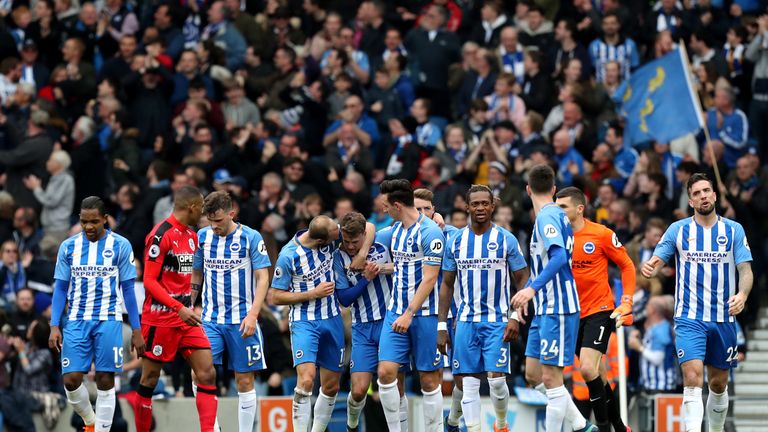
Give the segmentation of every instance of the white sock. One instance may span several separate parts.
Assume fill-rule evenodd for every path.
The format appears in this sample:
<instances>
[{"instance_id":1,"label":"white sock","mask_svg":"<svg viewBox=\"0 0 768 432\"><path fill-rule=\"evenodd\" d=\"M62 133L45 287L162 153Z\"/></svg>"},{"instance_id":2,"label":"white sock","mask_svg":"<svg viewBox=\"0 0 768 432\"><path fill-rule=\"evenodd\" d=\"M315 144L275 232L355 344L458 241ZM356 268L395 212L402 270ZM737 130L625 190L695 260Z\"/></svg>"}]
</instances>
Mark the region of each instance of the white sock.
<instances>
[{"instance_id":1,"label":"white sock","mask_svg":"<svg viewBox=\"0 0 768 432\"><path fill-rule=\"evenodd\" d=\"M110 431L114 414L116 401L115 398L115 389L113 388L108 390L97 390L97 396L95 412L96 417L95 432L108 432Z\"/></svg>"},{"instance_id":2,"label":"white sock","mask_svg":"<svg viewBox=\"0 0 768 432\"><path fill-rule=\"evenodd\" d=\"M565 387L561 385L561 386L551 389L547 389L548 403L546 409L546 431L559 431L562 429L563 421L565 417L567 409L567 401L569 397L568 393Z\"/></svg>"},{"instance_id":3,"label":"white sock","mask_svg":"<svg viewBox=\"0 0 768 432\"><path fill-rule=\"evenodd\" d=\"M311 392L307 392L297 387L294 390L294 400L292 404L292 415L294 430L294 432L308 432L311 414Z\"/></svg>"},{"instance_id":4,"label":"white sock","mask_svg":"<svg viewBox=\"0 0 768 432\"><path fill-rule=\"evenodd\" d=\"M408 407L408 399L404 393L400 400L400 424L401 432L408 432L408 422L409 418Z\"/></svg>"},{"instance_id":5,"label":"white sock","mask_svg":"<svg viewBox=\"0 0 768 432\"><path fill-rule=\"evenodd\" d=\"M65 389L68 402L72 406L74 411L81 417L86 425L94 425L96 418L95 413L90 402L88 391L82 383L75 391L70 391Z\"/></svg>"},{"instance_id":6,"label":"white sock","mask_svg":"<svg viewBox=\"0 0 768 432\"><path fill-rule=\"evenodd\" d=\"M253 430L257 407L257 398L255 389L245 392L238 392L238 408L238 416L239 432L252 432Z\"/></svg>"},{"instance_id":7,"label":"white sock","mask_svg":"<svg viewBox=\"0 0 768 432\"><path fill-rule=\"evenodd\" d=\"M506 377L502 376L503 377L492 378L488 378L490 394L496 417L496 426L499 428L504 428L507 424L507 417L509 397L509 389L506 382Z\"/></svg>"},{"instance_id":8,"label":"white sock","mask_svg":"<svg viewBox=\"0 0 768 432\"><path fill-rule=\"evenodd\" d=\"M701 428L704 412L704 408L702 400L702 388L698 387L684 387L683 410L683 416L685 424L685 432L701 432Z\"/></svg>"},{"instance_id":9,"label":"white sock","mask_svg":"<svg viewBox=\"0 0 768 432\"><path fill-rule=\"evenodd\" d=\"M462 405L463 391L454 385L451 398L452 399L450 411L448 417L448 424L452 426L459 426L459 420L462 415Z\"/></svg>"},{"instance_id":10,"label":"white sock","mask_svg":"<svg viewBox=\"0 0 768 432\"><path fill-rule=\"evenodd\" d=\"M358 427L359 419L360 415L366 403L366 399L365 395L361 401L355 401L352 397L352 393L350 392L347 399L347 425L352 428Z\"/></svg>"},{"instance_id":11,"label":"white sock","mask_svg":"<svg viewBox=\"0 0 768 432\"><path fill-rule=\"evenodd\" d=\"M391 384L384 384L378 381L380 399L388 427L389 432L400 432L400 397L398 388L397 387L398 381L396 378Z\"/></svg>"},{"instance_id":12,"label":"white sock","mask_svg":"<svg viewBox=\"0 0 768 432\"><path fill-rule=\"evenodd\" d=\"M535 386L535 390L539 391L541 393L546 396L547 394L547 390L546 386L542 383L539 384Z\"/></svg>"},{"instance_id":13,"label":"white sock","mask_svg":"<svg viewBox=\"0 0 768 432\"><path fill-rule=\"evenodd\" d=\"M314 406L314 417L311 432L325 432L327 426L333 413L335 407L336 397L338 395L329 396L325 395L321 389L318 397Z\"/></svg>"},{"instance_id":14,"label":"white sock","mask_svg":"<svg viewBox=\"0 0 768 432\"><path fill-rule=\"evenodd\" d=\"M584 428L586 425L587 420L584 417L575 404L570 394L568 394L567 400L568 404L566 409L566 413L565 418L571 426L572 430L578 430Z\"/></svg>"},{"instance_id":15,"label":"white sock","mask_svg":"<svg viewBox=\"0 0 768 432\"><path fill-rule=\"evenodd\" d=\"M479 432L481 419L480 410L480 380L477 378L469 376L465 376L463 379L463 395L461 403L463 412L464 419L468 432Z\"/></svg>"},{"instance_id":16,"label":"white sock","mask_svg":"<svg viewBox=\"0 0 768 432\"><path fill-rule=\"evenodd\" d=\"M221 432L221 431L218 420L218 415L215 419L214 428L213 427L213 432ZM192 385L193 397L196 398L197 396L197 392L198 388L196 383L192 380Z\"/></svg>"},{"instance_id":17,"label":"white sock","mask_svg":"<svg viewBox=\"0 0 768 432\"><path fill-rule=\"evenodd\" d=\"M729 402L729 397L726 386L725 390L721 394L715 393L710 387L706 406L707 414L707 421L709 429L709 432L722 432L723 430L727 414Z\"/></svg>"},{"instance_id":18,"label":"white sock","mask_svg":"<svg viewBox=\"0 0 768 432\"><path fill-rule=\"evenodd\" d=\"M436 389L430 392L426 392L422 389L423 399L423 408L425 427L425 432L442 432L444 428L442 412L443 412L443 398L441 389L438 385Z\"/></svg>"}]
</instances>

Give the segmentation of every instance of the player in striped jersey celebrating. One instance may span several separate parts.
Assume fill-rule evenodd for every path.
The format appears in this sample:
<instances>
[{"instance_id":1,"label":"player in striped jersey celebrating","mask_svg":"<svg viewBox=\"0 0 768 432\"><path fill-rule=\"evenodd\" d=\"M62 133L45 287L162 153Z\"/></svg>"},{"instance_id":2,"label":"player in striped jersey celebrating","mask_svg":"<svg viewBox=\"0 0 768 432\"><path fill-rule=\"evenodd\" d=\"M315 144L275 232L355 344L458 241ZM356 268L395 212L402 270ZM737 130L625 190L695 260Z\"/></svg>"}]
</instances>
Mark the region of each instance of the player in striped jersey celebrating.
<instances>
[{"instance_id":1,"label":"player in striped jersey celebrating","mask_svg":"<svg viewBox=\"0 0 768 432\"><path fill-rule=\"evenodd\" d=\"M337 295L342 306L350 307L352 322L351 389L347 402L347 430L357 432L360 414L365 405L366 397L373 375L377 371L379 354L379 341L387 304L391 294L393 266L389 251L392 233L391 226L376 232L375 242L368 252L366 269L361 273L349 268L353 257L359 252L365 239L366 220L362 214L355 212L350 212L341 220L342 243L334 256L334 267ZM401 427L406 425L408 417L407 407L408 402L401 385L400 414ZM399 375L404 378L404 372Z\"/></svg>"},{"instance_id":2,"label":"player in striped jersey celebrating","mask_svg":"<svg viewBox=\"0 0 768 432\"><path fill-rule=\"evenodd\" d=\"M194 304L198 293L202 293L202 319L205 332L210 342L214 364L221 365L225 349L228 354L228 368L234 371L239 400L238 419L240 432L252 432L256 413L256 395L254 387L254 372L266 368L262 335L257 320L269 286L269 269L271 265L264 242L260 233L233 220L235 214L230 196L224 190L210 193L204 200L203 211L211 225L198 232L198 247L195 253L192 278L192 304Z\"/></svg>"},{"instance_id":3,"label":"player in striped jersey celebrating","mask_svg":"<svg viewBox=\"0 0 768 432\"><path fill-rule=\"evenodd\" d=\"M709 431L723 431L729 402L727 387L729 370L736 366L738 354L737 334L734 316L742 312L747 298L752 288L753 278L751 267L752 256L743 228L739 223L719 216L715 211L717 196L712 182L705 174L696 173L687 181L689 204L694 210L694 216L675 222L668 228L654 252L653 257L641 266L644 277L651 277L665 264L675 258L677 276L676 277L674 325L678 360L682 369L684 389L683 414L687 432L700 431L704 413L702 401L703 367L707 365L709 392L706 409Z\"/></svg>"},{"instance_id":4,"label":"player in striped jersey celebrating","mask_svg":"<svg viewBox=\"0 0 768 432\"><path fill-rule=\"evenodd\" d=\"M505 374L510 373L510 341L517 338L519 326L516 314L508 316L510 300L513 292L527 280L529 275L526 263L516 238L509 232L493 224L491 220L495 207L495 197L488 186L474 185L468 190L466 199L471 218L471 225L455 233L447 245L443 263L443 280L440 295L438 347L445 353L448 336L446 319L453 300L454 282L458 273L459 300L455 338L452 342L452 371L455 376L462 376L461 383L463 392L462 409L468 432L480 431L480 374L487 371L491 397L496 414L495 432L508 431L506 423L509 395Z\"/></svg>"},{"instance_id":5,"label":"player in striped jersey celebrating","mask_svg":"<svg viewBox=\"0 0 768 432\"><path fill-rule=\"evenodd\" d=\"M386 196L387 210L396 222L393 227L390 249L394 263L393 288L381 334L379 355L378 380L381 402L390 432L401 432L399 411L400 401L397 375L401 364L406 364L412 356L419 372L423 396L425 432L443 431L441 381L442 355L437 349L437 317L439 277L445 240L442 232L435 222L418 212L414 206L413 188L407 180L397 179L382 182L381 193Z\"/></svg>"},{"instance_id":6,"label":"player in striped jersey celebrating","mask_svg":"<svg viewBox=\"0 0 768 432\"><path fill-rule=\"evenodd\" d=\"M546 432L555 432L561 430L564 419L568 420L575 431L598 431L579 412L563 383L563 368L572 364L579 325L579 300L571 268L571 263L574 239L570 223L564 211L551 200L555 192L555 173L548 165L536 165L530 170L527 191L531 197L536 217L530 243L531 277L525 287L512 298L513 307L526 309L529 301L534 299L535 315L530 327L526 349L526 378L531 382L536 382L541 376L548 400L546 412Z\"/></svg>"},{"instance_id":7,"label":"player in striped jersey celebrating","mask_svg":"<svg viewBox=\"0 0 768 432\"><path fill-rule=\"evenodd\" d=\"M111 427L116 403L114 385L114 372L122 372L123 357L122 318L118 289L121 289L132 329L131 343L138 356L143 355L145 344L141 332L141 325L134 290L136 274L133 251L129 242L121 236L105 229L107 218L104 203L100 198L92 196L83 199L80 210L80 221L83 231L65 240L60 246L55 269L55 277L49 344L51 348L61 351L61 363L64 383L68 402L85 423L85 432L108 432ZM95 413L91 405L87 388L82 385L83 375L89 372L94 361L96 373L95 378L98 390ZM60 326L65 304L69 304L68 320L63 329L63 347Z\"/></svg>"},{"instance_id":8,"label":"player in striped jersey celebrating","mask_svg":"<svg viewBox=\"0 0 768 432\"><path fill-rule=\"evenodd\" d=\"M316 366L320 367L321 390L315 404L312 432L323 432L331 417L339 387L339 381L344 361L344 327L335 290L335 281L333 269L333 256L339 237L339 226L327 216L317 216L310 222L308 230L300 230L281 251L276 264L270 294L273 304L290 306L289 315L293 358L298 377L297 386L294 390L293 421L295 432L304 432L308 430L311 416L310 399L316 375ZM373 243L375 229L372 224L366 223L366 240L355 260L364 263L369 249ZM357 268L360 264L354 262L350 267Z\"/></svg>"}]
</instances>

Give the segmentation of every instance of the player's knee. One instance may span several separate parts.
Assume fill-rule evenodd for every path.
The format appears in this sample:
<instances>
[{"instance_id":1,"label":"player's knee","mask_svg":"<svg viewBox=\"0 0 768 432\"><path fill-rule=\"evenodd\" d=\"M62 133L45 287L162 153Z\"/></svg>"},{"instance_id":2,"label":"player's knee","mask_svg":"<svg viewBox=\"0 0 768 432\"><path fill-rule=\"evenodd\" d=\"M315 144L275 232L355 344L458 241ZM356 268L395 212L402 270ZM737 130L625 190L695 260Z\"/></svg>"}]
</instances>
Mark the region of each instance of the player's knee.
<instances>
[{"instance_id":1,"label":"player's knee","mask_svg":"<svg viewBox=\"0 0 768 432\"><path fill-rule=\"evenodd\" d=\"M312 391L313 386L314 388L315 374L313 373L305 373L300 376L298 380L298 384L303 390L308 391Z\"/></svg>"},{"instance_id":2,"label":"player's knee","mask_svg":"<svg viewBox=\"0 0 768 432\"><path fill-rule=\"evenodd\" d=\"M703 373L693 368L684 368L683 373L684 386L689 387L697 387L701 386L701 382L703 381Z\"/></svg>"},{"instance_id":3,"label":"player's knee","mask_svg":"<svg viewBox=\"0 0 768 432\"><path fill-rule=\"evenodd\" d=\"M248 392L254 389L254 378L253 374L247 373L243 374L236 374L236 384L238 391L242 393L244 392Z\"/></svg>"},{"instance_id":4,"label":"player's knee","mask_svg":"<svg viewBox=\"0 0 768 432\"><path fill-rule=\"evenodd\" d=\"M421 386L424 391L430 392L435 390L440 384L440 371L437 371L437 373L422 373L420 378Z\"/></svg>"},{"instance_id":5,"label":"player's knee","mask_svg":"<svg viewBox=\"0 0 768 432\"><path fill-rule=\"evenodd\" d=\"M720 394L726 391L727 383L727 374L723 377L717 376L712 376L708 377L708 384L709 388L712 392Z\"/></svg>"},{"instance_id":6,"label":"player's knee","mask_svg":"<svg viewBox=\"0 0 768 432\"><path fill-rule=\"evenodd\" d=\"M397 370L394 371L386 365L380 364L377 373L378 379L381 383L388 384L394 382L397 376Z\"/></svg>"},{"instance_id":7,"label":"player's knee","mask_svg":"<svg viewBox=\"0 0 768 432\"><path fill-rule=\"evenodd\" d=\"M366 397L368 390L369 386L364 383L353 383L351 390L351 395L354 400L358 402L362 401Z\"/></svg>"},{"instance_id":8,"label":"player's knee","mask_svg":"<svg viewBox=\"0 0 768 432\"><path fill-rule=\"evenodd\" d=\"M580 372L584 378L585 382L593 381L595 379L599 377L599 371L596 365L582 363L580 368Z\"/></svg>"},{"instance_id":9,"label":"player's knee","mask_svg":"<svg viewBox=\"0 0 768 432\"><path fill-rule=\"evenodd\" d=\"M196 375L197 383L199 384L211 386L211 385L215 385L216 375L215 369L212 364L208 367L202 368L196 370Z\"/></svg>"},{"instance_id":10,"label":"player's knee","mask_svg":"<svg viewBox=\"0 0 768 432\"><path fill-rule=\"evenodd\" d=\"M338 380L334 380L331 382L327 382L322 384L322 392L327 396L335 396L339 391L340 386Z\"/></svg>"},{"instance_id":11,"label":"player's knee","mask_svg":"<svg viewBox=\"0 0 768 432\"><path fill-rule=\"evenodd\" d=\"M541 377L532 370L530 368L526 368L525 373L525 377L526 381L531 387L535 387L541 383Z\"/></svg>"},{"instance_id":12,"label":"player's knee","mask_svg":"<svg viewBox=\"0 0 768 432\"><path fill-rule=\"evenodd\" d=\"M65 374L63 377L63 383L67 391L73 391L77 389L82 383L82 376L78 374Z\"/></svg>"},{"instance_id":13,"label":"player's knee","mask_svg":"<svg viewBox=\"0 0 768 432\"><path fill-rule=\"evenodd\" d=\"M114 373L102 372L96 372L95 376L95 380L97 385L98 390L109 390L115 387L115 382Z\"/></svg>"}]
</instances>

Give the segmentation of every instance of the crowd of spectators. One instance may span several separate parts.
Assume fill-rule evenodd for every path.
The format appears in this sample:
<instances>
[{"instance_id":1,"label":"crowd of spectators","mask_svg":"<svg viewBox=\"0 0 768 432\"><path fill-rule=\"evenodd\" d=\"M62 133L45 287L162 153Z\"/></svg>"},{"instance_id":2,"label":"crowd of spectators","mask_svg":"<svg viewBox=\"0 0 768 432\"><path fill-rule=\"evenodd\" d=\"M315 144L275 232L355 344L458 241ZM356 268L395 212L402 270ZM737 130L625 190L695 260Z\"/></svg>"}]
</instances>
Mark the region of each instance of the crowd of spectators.
<instances>
[{"instance_id":1,"label":"crowd of spectators","mask_svg":"<svg viewBox=\"0 0 768 432\"><path fill-rule=\"evenodd\" d=\"M532 221L530 200L525 195L526 172L533 164L548 163L556 170L558 186L580 186L591 200L591 218L614 229L639 269L670 222L690 215L684 183L695 172L720 173L718 212L743 224L752 249L757 284L741 322L748 329L754 324L764 284L768 226L768 172L761 161L768 151L768 14L760 0L574 0L570 1L530 0L300 0L0 0L0 302L7 324L0 335L0 396L19 383L42 394L61 390L55 379L57 360L36 337L45 330L57 245L78 230L77 209L82 198L96 194L110 202L109 227L129 239L137 256L143 255L145 234L170 213L172 192L187 184L205 191L226 190L235 198L239 221L261 231L273 263L281 247L313 217L323 213L339 219L349 211L360 211L379 228L391 224L377 193L383 179L405 178L433 192L435 209L449 223L467 223L462 195L471 183L489 184L501 200L494 219L527 243ZM695 93L700 100L711 142L702 131L667 142L626 142L621 112L622 84L642 65L684 45L691 60ZM642 320L649 297L673 293L674 268L668 267L651 280L639 277L635 316ZM287 327L279 309L262 316L270 341L285 341ZM264 376L277 394L286 371L277 368ZM177 370L172 389L182 392L182 375ZM50 374L34 376L39 365Z\"/></svg>"}]
</instances>

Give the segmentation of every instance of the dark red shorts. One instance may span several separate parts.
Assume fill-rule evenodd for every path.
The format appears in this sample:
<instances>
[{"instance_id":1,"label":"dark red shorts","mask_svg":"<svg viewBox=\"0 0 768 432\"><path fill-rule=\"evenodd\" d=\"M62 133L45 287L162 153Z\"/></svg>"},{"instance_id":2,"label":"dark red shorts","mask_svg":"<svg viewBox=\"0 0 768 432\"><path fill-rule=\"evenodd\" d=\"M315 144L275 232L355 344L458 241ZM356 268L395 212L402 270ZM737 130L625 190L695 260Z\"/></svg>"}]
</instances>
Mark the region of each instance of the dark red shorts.
<instances>
[{"instance_id":1,"label":"dark red shorts","mask_svg":"<svg viewBox=\"0 0 768 432\"><path fill-rule=\"evenodd\" d=\"M190 355L192 351L200 349L211 349L210 343L202 328L198 326L162 327L147 325L142 324L142 334L146 344L146 348L144 357L159 362L172 362L179 351L186 358Z\"/></svg>"}]
</instances>

